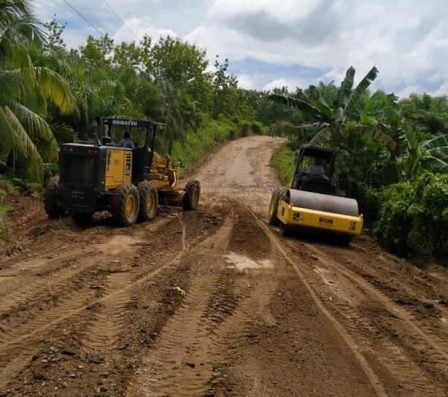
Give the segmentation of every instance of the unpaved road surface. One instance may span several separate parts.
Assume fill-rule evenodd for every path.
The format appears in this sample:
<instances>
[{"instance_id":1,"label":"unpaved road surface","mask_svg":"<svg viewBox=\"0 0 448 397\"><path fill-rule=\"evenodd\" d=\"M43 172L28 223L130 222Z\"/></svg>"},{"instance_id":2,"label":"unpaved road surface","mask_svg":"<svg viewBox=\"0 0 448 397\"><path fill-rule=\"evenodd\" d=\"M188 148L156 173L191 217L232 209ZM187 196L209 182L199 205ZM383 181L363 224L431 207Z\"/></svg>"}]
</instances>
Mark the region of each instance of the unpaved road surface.
<instances>
[{"instance_id":1,"label":"unpaved road surface","mask_svg":"<svg viewBox=\"0 0 448 397\"><path fill-rule=\"evenodd\" d=\"M266 137L249 137L228 143L197 171L204 192L200 211L186 213L173 209L162 209L157 221L122 229L111 226L107 220L100 220L93 227L81 229L68 220L47 221L38 206L23 209L21 214L15 214L17 239L10 244L0 261L0 396L431 396L447 396L448 389L448 273L435 265L423 270L383 252L369 237L360 237L348 249L322 242L280 237L265 221L268 200L276 179L268 165L270 154L280 142Z\"/></svg>"}]
</instances>

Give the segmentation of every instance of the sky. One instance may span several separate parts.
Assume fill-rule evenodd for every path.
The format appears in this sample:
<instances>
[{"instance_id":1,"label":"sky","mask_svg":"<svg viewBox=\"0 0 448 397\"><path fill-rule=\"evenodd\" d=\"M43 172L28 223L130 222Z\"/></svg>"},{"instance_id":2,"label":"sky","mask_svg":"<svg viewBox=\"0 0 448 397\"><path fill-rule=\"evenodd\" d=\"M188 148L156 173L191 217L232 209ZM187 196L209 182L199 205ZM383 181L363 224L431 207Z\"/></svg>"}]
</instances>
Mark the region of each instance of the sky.
<instances>
[{"instance_id":1,"label":"sky","mask_svg":"<svg viewBox=\"0 0 448 397\"><path fill-rule=\"evenodd\" d=\"M138 40L146 33L156 39L162 36L171 35L193 43L206 51L211 63L218 53L221 59L230 58L230 72L238 77L241 87L253 89L268 89L285 86L293 90L297 87L304 88L321 81L339 84L349 66L354 66L359 80L375 65L381 72L373 87L402 96L425 92L436 95L448 95L448 0L152 0L34 0L35 11L41 20L46 21L56 18L60 23L67 23L64 38L69 47L79 47L89 34L97 37L106 32L116 41Z\"/></svg>"}]
</instances>

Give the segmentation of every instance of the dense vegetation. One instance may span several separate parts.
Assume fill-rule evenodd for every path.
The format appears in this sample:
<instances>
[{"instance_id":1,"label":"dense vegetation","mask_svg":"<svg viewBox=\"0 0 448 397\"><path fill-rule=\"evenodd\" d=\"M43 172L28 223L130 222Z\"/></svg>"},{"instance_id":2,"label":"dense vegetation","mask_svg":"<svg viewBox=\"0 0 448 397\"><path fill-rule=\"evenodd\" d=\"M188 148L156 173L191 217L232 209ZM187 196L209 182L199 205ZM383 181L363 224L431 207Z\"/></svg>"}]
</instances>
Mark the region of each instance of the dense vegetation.
<instances>
[{"instance_id":1,"label":"dense vegetation","mask_svg":"<svg viewBox=\"0 0 448 397\"><path fill-rule=\"evenodd\" d=\"M340 154L337 166L338 184L341 192L358 199L368 227L381 242L394 252L404 255L431 256L446 258L448 254L448 246L445 238L448 234L448 99L444 97L432 97L428 95L413 95L399 101L396 96L379 91L372 93L367 89L379 72L374 68L354 87L355 70L350 67L341 85L321 84L294 93L280 92L271 95L271 99L278 104L283 104L301 112L282 121L283 130L288 126L288 146L279 150L271 161L280 171L280 176L286 184L290 181L294 165L294 152L303 142L339 148Z\"/></svg>"},{"instance_id":2,"label":"dense vegetation","mask_svg":"<svg viewBox=\"0 0 448 397\"><path fill-rule=\"evenodd\" d=\"M33 181L42 181L45 168L52 168L57 159L57 149L60 142L93 139L95 132L95 119L99 116L118 116L153 119L166 124L158 143L158 150L171 153L177 160L182 160L186 165L196 160L217 142L251 132L259 132L263 128L257 121L257 116L251 100L256 94L241 90L236 79L227 72L229 61L216 58L214 65L210 67L205 52L182 40L166 37L155 42L147 35L138 43L115 43L107 34L97 39L90 36L79 49L67 49L63 39L64 27L53 21L42 25L33 17L28 0L11 0L0 6L1 41L0 46L0 125L2 136L0 147L0 161L3 171Z\"/></svg>"},{"instance_id":3,"label":"dense vegetation","mask_svg":"<svg viewBox=\"0 0 448 397\"><path fill-rule=\"evenodd\" d=\"M342 193L358 198L368 227L389 249L404 255L411 254L444 257L448 254L447 244L442 238L448 234L448 178L448 98L417 94L401 100L394 95L380 91L370 92L369 87L380 72L374 67L355 87L355 70L351 67L340 85L329 83L289 92L286 88L275 89L271 93L240 89L236 78L228 73L229 62L216 57L214 65L209 65L206 53L195 46L176 38L166 37L155 41L147 35L139 42L115 43L107 34L99 38L90 37L77 49L67 49L63 39L64 27L53 21L43 24L39 23L31 12L29 0L9 0L0 4L0 170L2 179L14 180L20 186L37 186L43 182L45 173L55 172L58 145L62 142L91 139L95 133L95 117L100 116L124 116L153 119L166 124L157 149L190 166L219 142L252 133L270 132L288 137L288 145L277 152L272 161L284 182L289 182L294 165L294 152L303 142L340 148L337 170L339 187ZM2 204L6 189L0 190L0 215Z\"/></svg>"}]
</instances>

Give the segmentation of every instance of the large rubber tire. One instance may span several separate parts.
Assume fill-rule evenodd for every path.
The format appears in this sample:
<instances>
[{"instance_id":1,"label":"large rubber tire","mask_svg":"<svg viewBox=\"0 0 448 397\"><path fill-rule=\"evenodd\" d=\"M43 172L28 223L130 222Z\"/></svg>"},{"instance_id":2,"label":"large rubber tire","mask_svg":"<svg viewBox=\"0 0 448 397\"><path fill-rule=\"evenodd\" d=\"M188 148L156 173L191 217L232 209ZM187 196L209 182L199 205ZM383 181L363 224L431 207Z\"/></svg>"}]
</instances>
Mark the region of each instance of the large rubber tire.
<instances>
[{"instance_id":1,"label":"large rubber tire","mask_svg":"<svg viewBox=\"0 0 448 397\"><path fill-rule=\"evenodd\" d=\"M43 200L44 198L44 205L45 211L49 219L56 219L61 217L65 215L65 212L61 202L59 189L59 177L53 177L49 179L49 180L45 188L44 195Z\"/></svg>"},{"instance_id":2,"label":"large rubber tire","mask_svg":"<svg viewBox=\"0 0 448 397\"><path fill-rule=\"evenodd\" d=\"M196 210L198 206L199 202L200 194L200 182L196 180L191 180L189 181L188 181L185 187L185 193L183 199L183 208L185 211Z\"/></svg>"},{"instance_id":3,"label":"large rubber tire","mask_svg":"<svg viewBox=\"0 0 448 397\"><path fill-rule=\"evenodd\" d=\"M270 225L276 226L280 223L277 217L278 206L280 199L284 198L287 190L283 188L275 190L272 194L269 210L268 221Z\"/></svg>"},{"instance_id":4,"label":"large rubber tire","mask_svg":"<svg viewBox=\"0 0 448 397\"><path fill-rule=\"evenodd\" d=\"M138 190L136 186L131 184L123 184L116 188L112 201L111 211L113 216L120 226L130 226L134 224L137 220L139 213L139 195Z\"/></svg>"},{"instance_id":5,"label":"large rubber tire","mask_svg":"<svg viewBox=\"0 0 448 397\"><path fill-rule=\"evenodd\" d=\"M156 216L158 209L158 193L156 188L148 181L142 181L138 186L140 200L139 215L139 219L142 221L146 221L153 220Z\"/></svg>"}]
</instances>

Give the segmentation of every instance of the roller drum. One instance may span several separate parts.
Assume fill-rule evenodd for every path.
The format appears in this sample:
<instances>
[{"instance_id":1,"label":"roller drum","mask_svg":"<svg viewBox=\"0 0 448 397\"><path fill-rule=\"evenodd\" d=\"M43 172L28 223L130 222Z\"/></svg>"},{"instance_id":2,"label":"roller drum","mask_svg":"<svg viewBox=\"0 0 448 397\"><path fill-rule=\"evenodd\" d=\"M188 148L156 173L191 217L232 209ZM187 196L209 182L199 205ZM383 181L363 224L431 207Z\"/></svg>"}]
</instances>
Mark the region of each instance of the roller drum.
<instances>
[{"instance_id":1,"label":"roller drum","mask_svg":"<svg viewBox=\"0 0 448 397\"><path fill-rule=\"evenodd\" d=\"M326 212L346 215L351 216L359 216L358 204L355 199L329 195L311 192L292 189L289 189L286 195L286 199L292 206L303 208Z\"/></svg>"}]
</instances>

